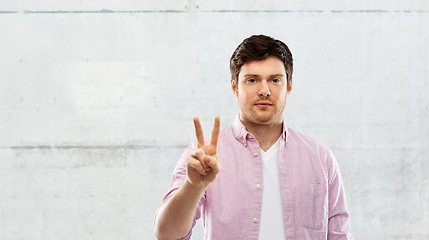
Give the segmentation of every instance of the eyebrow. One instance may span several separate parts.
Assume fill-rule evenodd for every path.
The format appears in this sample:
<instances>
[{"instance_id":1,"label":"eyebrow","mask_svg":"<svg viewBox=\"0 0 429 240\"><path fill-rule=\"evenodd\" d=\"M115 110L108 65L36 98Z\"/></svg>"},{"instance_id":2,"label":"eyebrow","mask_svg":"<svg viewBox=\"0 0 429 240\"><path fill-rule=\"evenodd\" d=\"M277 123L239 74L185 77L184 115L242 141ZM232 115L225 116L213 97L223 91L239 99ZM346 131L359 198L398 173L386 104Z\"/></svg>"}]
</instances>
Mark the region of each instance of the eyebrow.
<instances>
[{"instance_id":1,"label":"eyebrow","mask_svg":"<svg viewBox=\"0 0 429 240\"><path fill-rule=\"evenodd\" d=\"M261 75L253 74L248 74L244 75L244 77L258 77ZM274 75L270 75L270 77L283 77L286 75L280 74L272 74Z\"/></svg>"}]
</instances>

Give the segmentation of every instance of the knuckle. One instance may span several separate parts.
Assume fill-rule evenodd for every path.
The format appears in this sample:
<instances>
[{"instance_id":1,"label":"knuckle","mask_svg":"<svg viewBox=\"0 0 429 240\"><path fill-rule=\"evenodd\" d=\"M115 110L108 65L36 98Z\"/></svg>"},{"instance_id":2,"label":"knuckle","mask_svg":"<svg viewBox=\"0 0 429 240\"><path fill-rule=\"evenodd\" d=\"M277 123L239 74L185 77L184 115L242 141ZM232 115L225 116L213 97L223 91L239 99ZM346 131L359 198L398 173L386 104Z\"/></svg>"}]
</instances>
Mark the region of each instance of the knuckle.
<instances>
[{"instance_id":1,"label":"knuckle","mask_svg":"<svg viewBox=\"0 0 429 240\"><path fill-rule=\"evenodd\" d=\"M198 167L197 163L192 163L191 166L192 168L197 169L198 169Z\"/></svg>"},{"instance_id":2,"label":"knuckle","mask_svg":"<svg viewBox=\"0 0 429 240\"><path fill-rule=\"evenodd\" d=\"M196 154L195 154L198 159L199 159L203 158L205 154L203 150L201 149L197 149L196 152Z\"/></svg>"},{"instance_id":3,"label":"knuckle","mask_svg":"<svg viewBox=\"0 0 429 240\"><path fill-rule=\"evenodd\" d=\"M187 160L187 165L194 166L196 166L194 165L200 161L197 160L193 157L189 157Z\"/></svg>"}]
</instances>

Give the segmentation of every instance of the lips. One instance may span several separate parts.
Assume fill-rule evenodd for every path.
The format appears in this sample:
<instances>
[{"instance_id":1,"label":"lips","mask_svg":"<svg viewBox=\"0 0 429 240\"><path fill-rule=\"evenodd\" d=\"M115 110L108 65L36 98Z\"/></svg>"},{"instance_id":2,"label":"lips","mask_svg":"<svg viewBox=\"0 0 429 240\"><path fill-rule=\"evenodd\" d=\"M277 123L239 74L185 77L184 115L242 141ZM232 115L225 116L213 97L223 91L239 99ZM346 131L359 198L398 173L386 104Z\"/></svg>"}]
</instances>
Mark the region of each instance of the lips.
<instances>
[{"instance_id":1,"label":"lips","mask_svg":"<svg viewBox=\"0 0 429 240\"><path fill-rule=\"evenodd\" d=\"M272 103L268 102L259 102L254 105L256 106L261 107L265 108L263 107L268 107L274 105Z\"/></svg>"}]
</instances>

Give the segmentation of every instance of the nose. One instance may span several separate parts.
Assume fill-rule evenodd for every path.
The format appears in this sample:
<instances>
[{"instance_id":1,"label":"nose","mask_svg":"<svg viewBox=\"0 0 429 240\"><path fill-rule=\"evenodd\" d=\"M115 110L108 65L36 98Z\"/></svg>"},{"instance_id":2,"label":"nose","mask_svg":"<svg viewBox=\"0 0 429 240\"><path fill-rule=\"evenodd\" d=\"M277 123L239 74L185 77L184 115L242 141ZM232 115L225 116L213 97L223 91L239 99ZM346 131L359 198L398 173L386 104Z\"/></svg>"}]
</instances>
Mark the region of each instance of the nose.
<instances>
[{"instance_id":1,"label":"nose","mask_svg":"<svg viewBox=\"0 0 429 240\"><path fill-rule=\"evenodd\" d=\"M267 97L271 95L271 93L269 89L269 87L266 81L262 81L259 92L258 93L259 96L263 96Z\"/></svg>"}]
</instances>

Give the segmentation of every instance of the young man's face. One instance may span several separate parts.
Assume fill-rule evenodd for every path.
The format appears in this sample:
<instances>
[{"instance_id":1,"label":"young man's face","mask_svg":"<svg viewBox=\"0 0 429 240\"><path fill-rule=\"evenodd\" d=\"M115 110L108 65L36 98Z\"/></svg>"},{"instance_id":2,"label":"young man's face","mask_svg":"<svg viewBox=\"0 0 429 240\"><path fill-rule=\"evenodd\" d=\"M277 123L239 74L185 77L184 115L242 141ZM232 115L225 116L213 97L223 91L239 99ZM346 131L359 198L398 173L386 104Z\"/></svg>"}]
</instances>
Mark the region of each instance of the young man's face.
<instances>
[{"instance_id":1,"label":"young man's face","mask_svg":"<svg viewBox=\"0 0 429 240\"><path fill-rule=\"evenodd\" d=\"M276 123L279 123L283 120L282 115L286 102L286 98L291 90L291 86L287 87L287 80L285 68L283 62L276 57L271 56L263 60L257 61L251 61L243 65L240 70L237 84L231 79L232 90L237 97L240 110L240 116L243 123L249 123L265 125Z\"/></svg>"}]
</instances>

